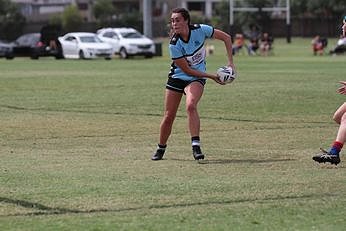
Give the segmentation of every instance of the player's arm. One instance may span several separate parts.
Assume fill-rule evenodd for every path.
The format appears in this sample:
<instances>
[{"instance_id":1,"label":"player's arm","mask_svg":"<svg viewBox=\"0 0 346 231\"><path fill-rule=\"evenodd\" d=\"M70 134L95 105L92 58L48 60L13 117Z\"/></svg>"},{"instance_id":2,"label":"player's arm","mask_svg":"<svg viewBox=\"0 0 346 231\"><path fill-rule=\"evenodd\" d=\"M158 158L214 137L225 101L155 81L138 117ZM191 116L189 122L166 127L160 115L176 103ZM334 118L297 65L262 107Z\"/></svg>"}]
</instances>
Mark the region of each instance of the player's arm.
<instances>
[{"instance_id":1,"label":"player's arm","mask_svg":"<svg viewBox=\"0 0 346 231\"><path fill-rule=\"evenodd\" d=\"M231 66L234 70L235 68L235 67L233 63L232 46L231 36L228 34L220 30L216 29L214 29L214 31L213 38L216 39L220 40L224 42L228 58L228 66Z\"/></svg>"},{"instance_id":2,"label":"player's arm","mask_svg":"<svg viewBox=\"0 0 346 231\"><path fill-rule=\"evenodd\" d=\"M182 71L188 75L201 78L207 78L211 79L220 84L223 84L216 75L212 74L210 74L196 70L191 68L186 59L182 57L183 58L175 59L174 61L175 65L179 67Z\"/></svg>"}]
</instances>

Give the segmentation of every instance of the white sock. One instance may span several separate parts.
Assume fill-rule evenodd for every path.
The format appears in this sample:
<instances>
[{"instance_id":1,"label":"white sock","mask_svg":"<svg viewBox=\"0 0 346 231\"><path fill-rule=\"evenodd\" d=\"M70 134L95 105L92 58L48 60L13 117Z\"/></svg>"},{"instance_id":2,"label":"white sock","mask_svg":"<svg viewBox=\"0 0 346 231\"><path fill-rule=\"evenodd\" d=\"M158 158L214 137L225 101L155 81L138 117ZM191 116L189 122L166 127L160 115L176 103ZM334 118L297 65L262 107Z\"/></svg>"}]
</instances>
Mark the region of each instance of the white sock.
<instances>
[{"instance_id":1,"label":"white sock","mask_svg":"<svg viewBox=\"0 0 346 231\"><path fill-rule=\"evenodd\" d=\"M196 140L193 140L192 142L192 146L200 146L200 141Z\"/></svg>"}]
</instances>

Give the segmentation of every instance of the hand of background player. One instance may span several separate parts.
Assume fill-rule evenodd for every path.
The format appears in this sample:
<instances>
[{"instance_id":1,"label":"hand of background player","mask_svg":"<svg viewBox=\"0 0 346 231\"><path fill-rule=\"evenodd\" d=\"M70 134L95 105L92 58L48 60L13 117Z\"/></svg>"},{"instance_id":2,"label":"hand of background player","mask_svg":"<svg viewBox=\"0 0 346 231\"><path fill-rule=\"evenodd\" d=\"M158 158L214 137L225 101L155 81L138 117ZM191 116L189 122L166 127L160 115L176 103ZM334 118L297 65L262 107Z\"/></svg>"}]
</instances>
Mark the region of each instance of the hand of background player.
<instances>
[{"instance_id":1,"label":"hand of background player","mask_svg":"<svg viewBox=\"0 0 346 231\"><path fill-rule=\"evenodd\" d=\"M346 81L340 81L339 83L343 85L337 89L337 92L340 94L346 95Z\"/></svg>"}]
</instances>

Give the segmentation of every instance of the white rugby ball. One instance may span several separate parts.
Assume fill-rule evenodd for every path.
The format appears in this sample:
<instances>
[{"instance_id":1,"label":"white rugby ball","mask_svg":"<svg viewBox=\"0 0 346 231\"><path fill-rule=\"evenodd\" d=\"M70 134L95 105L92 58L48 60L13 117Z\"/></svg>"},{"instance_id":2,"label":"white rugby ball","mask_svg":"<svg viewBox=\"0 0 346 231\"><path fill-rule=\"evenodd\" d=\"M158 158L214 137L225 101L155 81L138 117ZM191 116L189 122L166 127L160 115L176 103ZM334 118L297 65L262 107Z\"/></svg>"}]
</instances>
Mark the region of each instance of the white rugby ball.
<instances>
[{"instance_id":1,"label":"white rugby ball","mask_svg":"<svg viewBox=\"0 0 346 231\"><path fill-rule=\"evenodd\" d=\"M219 77L220 81L227 84L233 82L236 77L236 72L231 67L227 66L221 66L217 71L217 76Z\"/></svg>"}]
</instances>

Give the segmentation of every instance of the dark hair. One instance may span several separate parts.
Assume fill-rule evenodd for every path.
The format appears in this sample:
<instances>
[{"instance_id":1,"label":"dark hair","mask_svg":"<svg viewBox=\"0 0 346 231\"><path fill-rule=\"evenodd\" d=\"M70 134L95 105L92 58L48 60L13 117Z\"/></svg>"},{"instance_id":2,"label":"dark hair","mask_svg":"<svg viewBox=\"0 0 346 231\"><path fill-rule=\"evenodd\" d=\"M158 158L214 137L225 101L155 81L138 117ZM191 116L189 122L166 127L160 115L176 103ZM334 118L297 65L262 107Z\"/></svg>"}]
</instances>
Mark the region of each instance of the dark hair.
<instances>
[{"instance_id":1,"label":"dark hair","mask_svg":"<svg viewBox=\"0 0 346 231\"><path fill-rule=\"evenodd\" d=\"M186 22L187 19L189 25L190 23L190 15L188 11L189 10L187 10L184 8L176 8L172 10L172 13L180 13Z\"/></svg>"},{"instance_id":2,"label":"dark hair","mask_svg":"<svg viewBox=\"0 0 346 231\"><path fill-rule=\"evenodd\" d=\"M188 21L188 25L190 25L190 15L188 11L184 8L174 8L171 12L171 14L176 13L180 13L184 19L186 22L186 20ZM174 35L171 24L170 22L168 25L169 28L169 32L168 32L170 39Z\"/></svg>"}]
</instances>

